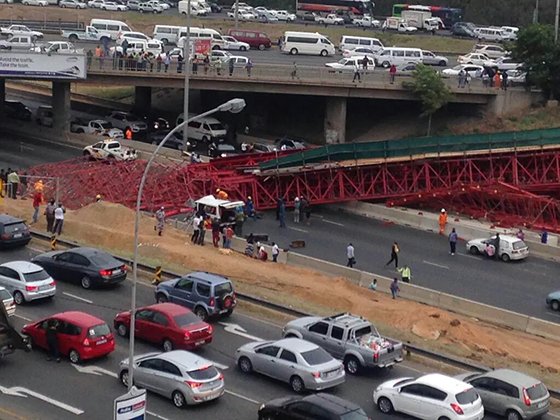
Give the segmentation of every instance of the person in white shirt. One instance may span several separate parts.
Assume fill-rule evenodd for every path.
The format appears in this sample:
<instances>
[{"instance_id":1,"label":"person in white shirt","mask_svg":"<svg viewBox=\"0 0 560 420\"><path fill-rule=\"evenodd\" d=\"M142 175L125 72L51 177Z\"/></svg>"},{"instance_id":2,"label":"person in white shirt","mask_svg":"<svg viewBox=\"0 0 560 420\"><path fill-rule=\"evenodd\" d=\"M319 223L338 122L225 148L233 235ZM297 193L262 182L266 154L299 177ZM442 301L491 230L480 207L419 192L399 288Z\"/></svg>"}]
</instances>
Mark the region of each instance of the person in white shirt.
<instances>
[{"instance_id":1,"label":"person in white shirt","mask_svg":"<svg viewBox=\"0 0 560 420\"><path fill-rule=\"evenodd\" d=\"M198 242L199 234L200 232L199 227L202 220L202 218L198 215L196 215L193 220L193 233L191 237L191 242L195 244L199 243Z\"/></svg>"},{"instance_id":2,"label":"person in white shirt","mask_svg":"<svg viewBox=\"0 0 560 420\"><path fill-rule=\"evenodd\" d=\"M352 268L355 263L354 248L351 242L349 244L347 247L347 259L348 257L347 267L348 267Z\"/></svg>"},{"instance_id":3,"label":"person in white shirt","mask_svg":"<svg viewBox=\"0 0 560 420\"><path fill-rule=\"evenodd\" d=\"M272 258L273 262L277 262L277 259L280 251L278 246L274 241L272 244Z\"/></svg>"},{"instance_id":4,"label":"person in white shirt","mask_svg":"<svg viewBox=\"0 0 560 420\"><path fill-rule=\"evenodd\" d=\"M55 220L53 229L53 233L59 235L61 235L64 219L65 208L63 207L62 203L59 203L55 209L54 212L54 218Z\"/></svg>"}]
</instances>

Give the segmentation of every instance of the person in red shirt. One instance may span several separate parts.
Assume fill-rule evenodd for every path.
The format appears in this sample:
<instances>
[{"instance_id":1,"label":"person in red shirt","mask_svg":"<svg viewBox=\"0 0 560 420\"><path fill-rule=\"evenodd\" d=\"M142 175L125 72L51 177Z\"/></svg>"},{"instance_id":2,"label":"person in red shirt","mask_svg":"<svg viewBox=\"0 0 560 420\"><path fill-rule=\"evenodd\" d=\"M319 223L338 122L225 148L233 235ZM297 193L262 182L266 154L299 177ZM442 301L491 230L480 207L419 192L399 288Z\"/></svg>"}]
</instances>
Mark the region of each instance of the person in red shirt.
<instances>
[{"instance_id":1,"label":"person in red shirt","mask_svg":"<svg viewBox=\"0 0 560 420\"><path fill-rule=\"evenodd\" d=\"M35 224L38 220L39 212L39 208L43 200L42 192L38 191L36 191L33 196L33 204L34 211L32 219L32 223Z\"/></svg>"},{"instance_id":2,"label":"person in red shirt","mask_svg":"<svg viewBox=\"0 0 560 420\"><path fill-rule=\"evenodd\" d=\"M392 64L389 71L390 77L390 84L394 84L395 77L397 70L397 68L395 64Z\"/></svg>"}]
</instances>

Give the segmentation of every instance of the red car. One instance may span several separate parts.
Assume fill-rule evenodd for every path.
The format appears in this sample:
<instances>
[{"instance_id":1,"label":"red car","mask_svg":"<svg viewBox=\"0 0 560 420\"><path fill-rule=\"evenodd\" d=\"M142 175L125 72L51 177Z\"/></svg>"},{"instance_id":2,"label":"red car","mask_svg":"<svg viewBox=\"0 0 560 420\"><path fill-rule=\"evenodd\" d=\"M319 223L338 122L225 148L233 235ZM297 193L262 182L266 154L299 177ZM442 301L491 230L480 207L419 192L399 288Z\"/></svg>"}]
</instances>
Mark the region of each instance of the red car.
<instances>
[{"instance_id":1,"label":"red car","mask_svg":"<svg viewBox=\"0 0 560 420\"><path fill-rule=\"evenodd\" d=\"M162 346L164 351L170 351L174 349L184 349L191 350L212 342L213 330L212 326L202 320L188 309L182 306L171 303L160 303L136 309L135 336ZM130 311L117 314L114 320L114 327L118 334L124 337L128 335L130 327Z\"/></svg>"},{"instance_id":2,"label":"red car","mask_svg":"<svg viewBox=\"0 0 560 420\"><path fill-rule=\"evenodd\" d=\"M46 335L47 326L55 320L58 324L57 331L60 355L67 355L72 363L78 363L82 360L92 359L102 357L114 351L115 347L115 341L109 327L103 320L83 312L75 311L59 313L34 323L24 325L22 332L30 338L32 345L38 347L48 350Z\"/></svg>"}]
</instances>

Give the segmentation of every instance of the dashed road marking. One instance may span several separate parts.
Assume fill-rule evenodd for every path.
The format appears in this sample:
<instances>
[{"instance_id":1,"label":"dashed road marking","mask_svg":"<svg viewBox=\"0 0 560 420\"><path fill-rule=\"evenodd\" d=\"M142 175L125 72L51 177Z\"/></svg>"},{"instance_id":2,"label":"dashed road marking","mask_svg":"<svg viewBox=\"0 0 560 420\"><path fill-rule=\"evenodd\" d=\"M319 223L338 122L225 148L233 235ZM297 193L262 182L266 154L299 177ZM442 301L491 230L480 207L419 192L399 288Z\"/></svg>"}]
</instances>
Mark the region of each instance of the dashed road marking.
<instances>
[{"instance_id":1,"label":"dashed road marking","mask_svg":"<svg viewBox=\"0 0 560 420\"><path fill-rule=\"evenodd\" d=\"M435 263L424 260L423 259L423 263L430 265L435 266L440 268L449 270L449 267L444 265L442 265Z\"/></svg>"},{"instance_id":2,"label":"dashed road marking","mask_svg":"<svg viewBox=\"0 0 560 420\"><path fill-rule=\"evenodd\" d=\"M156 413L146 410L146 413L151 416L155 417L161 420L170 420Z\"/></svg>"},{"instance_id":3,"label":"dashed road marking","mask_svg":"<svg viewBox=\"0 0 560 420\"><path fill-rule=\"evenodd\" d=\"M308 233L308 231L304 229L294 227L290 226L288 226L288 229L294 230L299 232Z\"/></svg>"},{"instance_id":4,"label":"dashed road marking","mask_svg":"<svg viewBox=\"0 0 560 420\"><path fill-rule=\"evenodd\" d=\"M245 396L228 390L226 388L225 393L226 393L236 397L252 403L256 405L260 405L261 404L260 402Z\"/></svg>"},{"instance_id":5,"label":"dashed road marking","mask_svg":"<svg viewBox=\"0 0 560 420\"><path fill-rule=\"evenodd\" d=\"M79 296L75 295L65 292L62 293L62 294L69 297L82 301L89 304L93 304L93 301L83 298Z\"/></svg>"},{"instance_id":6,"label":"dashed road marking","mask_svg":"<svg viewBox=\"0 0 560 420\"><path fill-rule=\"evenodd\" d=\"M24 320L28 322L30 322L33 320L26 317L20 315L16 313L15 312L14 316Z\"/></svg>"},{"instance_id":7,"label":"dashed road marking","mask_svg":"<svg viewBox=\"0 0 560 420\"><path fill-rule=\"evenodd\" d=\"M473 255L468 254L464 254L456 253L456 255L473 259L480 260L480 257L477 257Z\"/></svg>"},{"instance_id":8,"label":"dashed road marking","mask_svg":"<svg viewBox=\"0 0 560 420\"><path fill-rule=\"evenodd\" d=\"M344 224L337 222L326 219L322 219L323 222L328 223L334 225L341 226L339 227L344 227Z\"/></svg>"},{"instance_id":9,"label":"dashed road marking","mask_svg":"<svg viewBox=\"0 0 560 420\"><path fill-rule=\"evenodd\" d=\"M560 313L558 313L550 311L546 311L547 314L552 315L558 317L560 317Z\"/></svg>"}]
</instances>

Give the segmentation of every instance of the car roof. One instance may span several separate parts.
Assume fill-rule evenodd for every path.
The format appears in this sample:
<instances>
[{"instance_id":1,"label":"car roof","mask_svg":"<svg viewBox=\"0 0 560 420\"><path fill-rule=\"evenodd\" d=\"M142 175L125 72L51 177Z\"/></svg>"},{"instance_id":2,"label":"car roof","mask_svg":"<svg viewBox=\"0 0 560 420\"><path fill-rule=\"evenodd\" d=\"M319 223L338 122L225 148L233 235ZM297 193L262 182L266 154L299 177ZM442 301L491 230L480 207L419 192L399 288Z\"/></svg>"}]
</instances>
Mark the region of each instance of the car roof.
<instances>
[{"instance_id":1,"label":"car roof","mask_svg":"<svg viewBox=\"0 0 560 420\"><path fill-rule=\"evenodd\" d=\"M139 309L150 309L159 311L171 316L181 315L187 313L192 312L188 308L172 303L165 302L167 303L158 303L147 306Z\"/></svg>"},{"instance_id":2,"label":"car roof","mask_svg":"<svg viewBox=\"0 0 560 420\"><path fill-rule=\"evenodd\" d=\"M23 222L23 220L7 214L0 214L0 223L5 224L13 224Z\"/></svg>"},{"instance_id":3,"label":"car roof","mask_svg":"<svg viewBox=\"0 0 560 420\"><path fill-rule=\"evenodd\" d=\"M346 400L334 395L325 393L319 393L315 394L312 394L305 397L302 399L305 401L311 402L324 408L331 412L338 414L344 414L350 411L354 411L362 408L360 406L352 402Z\"/></svg>"},{"instance_id":4,"label":"car roof","mask_svg":"<svg viewBox=\"0 0 560 420\"><path fill-rule=\"evenodd\" d=\"M317 345L308 341L297 338L286 338L270 343L271 345L275 345L291 350L299 352L299 353L314 350L319 347Z\"/></svg>"},{"instance_id":5,"label":"car roof","mask_svg":"<svg viewBox=\"0 0 560 420\"><path fill-rule=\"evenodd\" d=\"M1 264L0 266L10 268L22 273L31 273L44 270L41 266L28 261L12 261Z\"/></svg>"},{"instance_id":6,"label":"car roof","mask_svg":"<svg viewBox=\"0 0 560 420\"><path fill-rule=\"evenodd\" d=\"M233 201L217 199L212 195L207 195L195 201L195 203L198 203L204 206L208 206L212 207L223 206L227 208L234 208L238 206L244 206L244 202L240 201Z\"/></svg>"},{"instance_id":7,"label":"car roof","mask_svg":"<svg viewBox=\"0 0 560 420\"><path fill-rule=\"evenodd\" d=\"M523 373L509 369L498 369L484 373L482 376L498 379L519 387L529 388L541 382L541 381Z\"/></svg>"},{"instance_id":8,"label":"car roof","mask_svg":"<svg viewBox=\"0 0 560 420\"><path fill-rule=\"evenodd\" d=\"M181 366L186 370L194 370L203 368L213 366L212 362L194 353L183 350L173 350L173 351L161 353L155 357L177 364Z\"/></svg>"},{"instance_id":9,"label":"car roof","mask_svg":"<svg viewBox=\"0 0 560 420\"><path fill-rule=\"evenodd\" d=\"M464 382L454 378L442 374L436 373L432 373L420 377L415 380L415 383L418 383L434 387L438 389L444 388L447 391L451 393L457 393L462 392L466 389L472 388L472 386Z\"/></svg>"},{"instance_id":10,"label":"car roof","mask_svg":"<svg viewBox=\"0 0 560 420\"><path fill-rule=\"evenodd\" d=\"M77 248L73 248L63 251L64 252L74 252L81 255L88 257L93 256L97 254L100 254L111 255L106 252L95 248L87 247L75 247ZM113 142L113 139L108 141Z\"/></svg>"},{"instance_id":11,"label":"car roof","mask_svg":"<svg viewBox=\"0 0 560 420\"><path fill-rule=\"evenodd\" d=\"M217 274L205 272L192 272L186 275L186 277L193 277L197 279L203 280L213 284L218 284L231 281L228 278Z\"/></svg>"},{"instance_id":12,"label":"car roof","mask_svg":"<svg viewBox=\"0 0 560 420\"><path fill-rule=\"evenodd\" d=\"M89 327L101 324L105 324L105 321L87 313L79 311L69 311L65 312L54 314L46 318L56 318L76 325L82 327Z\"/></svg>"}]
</instances>

